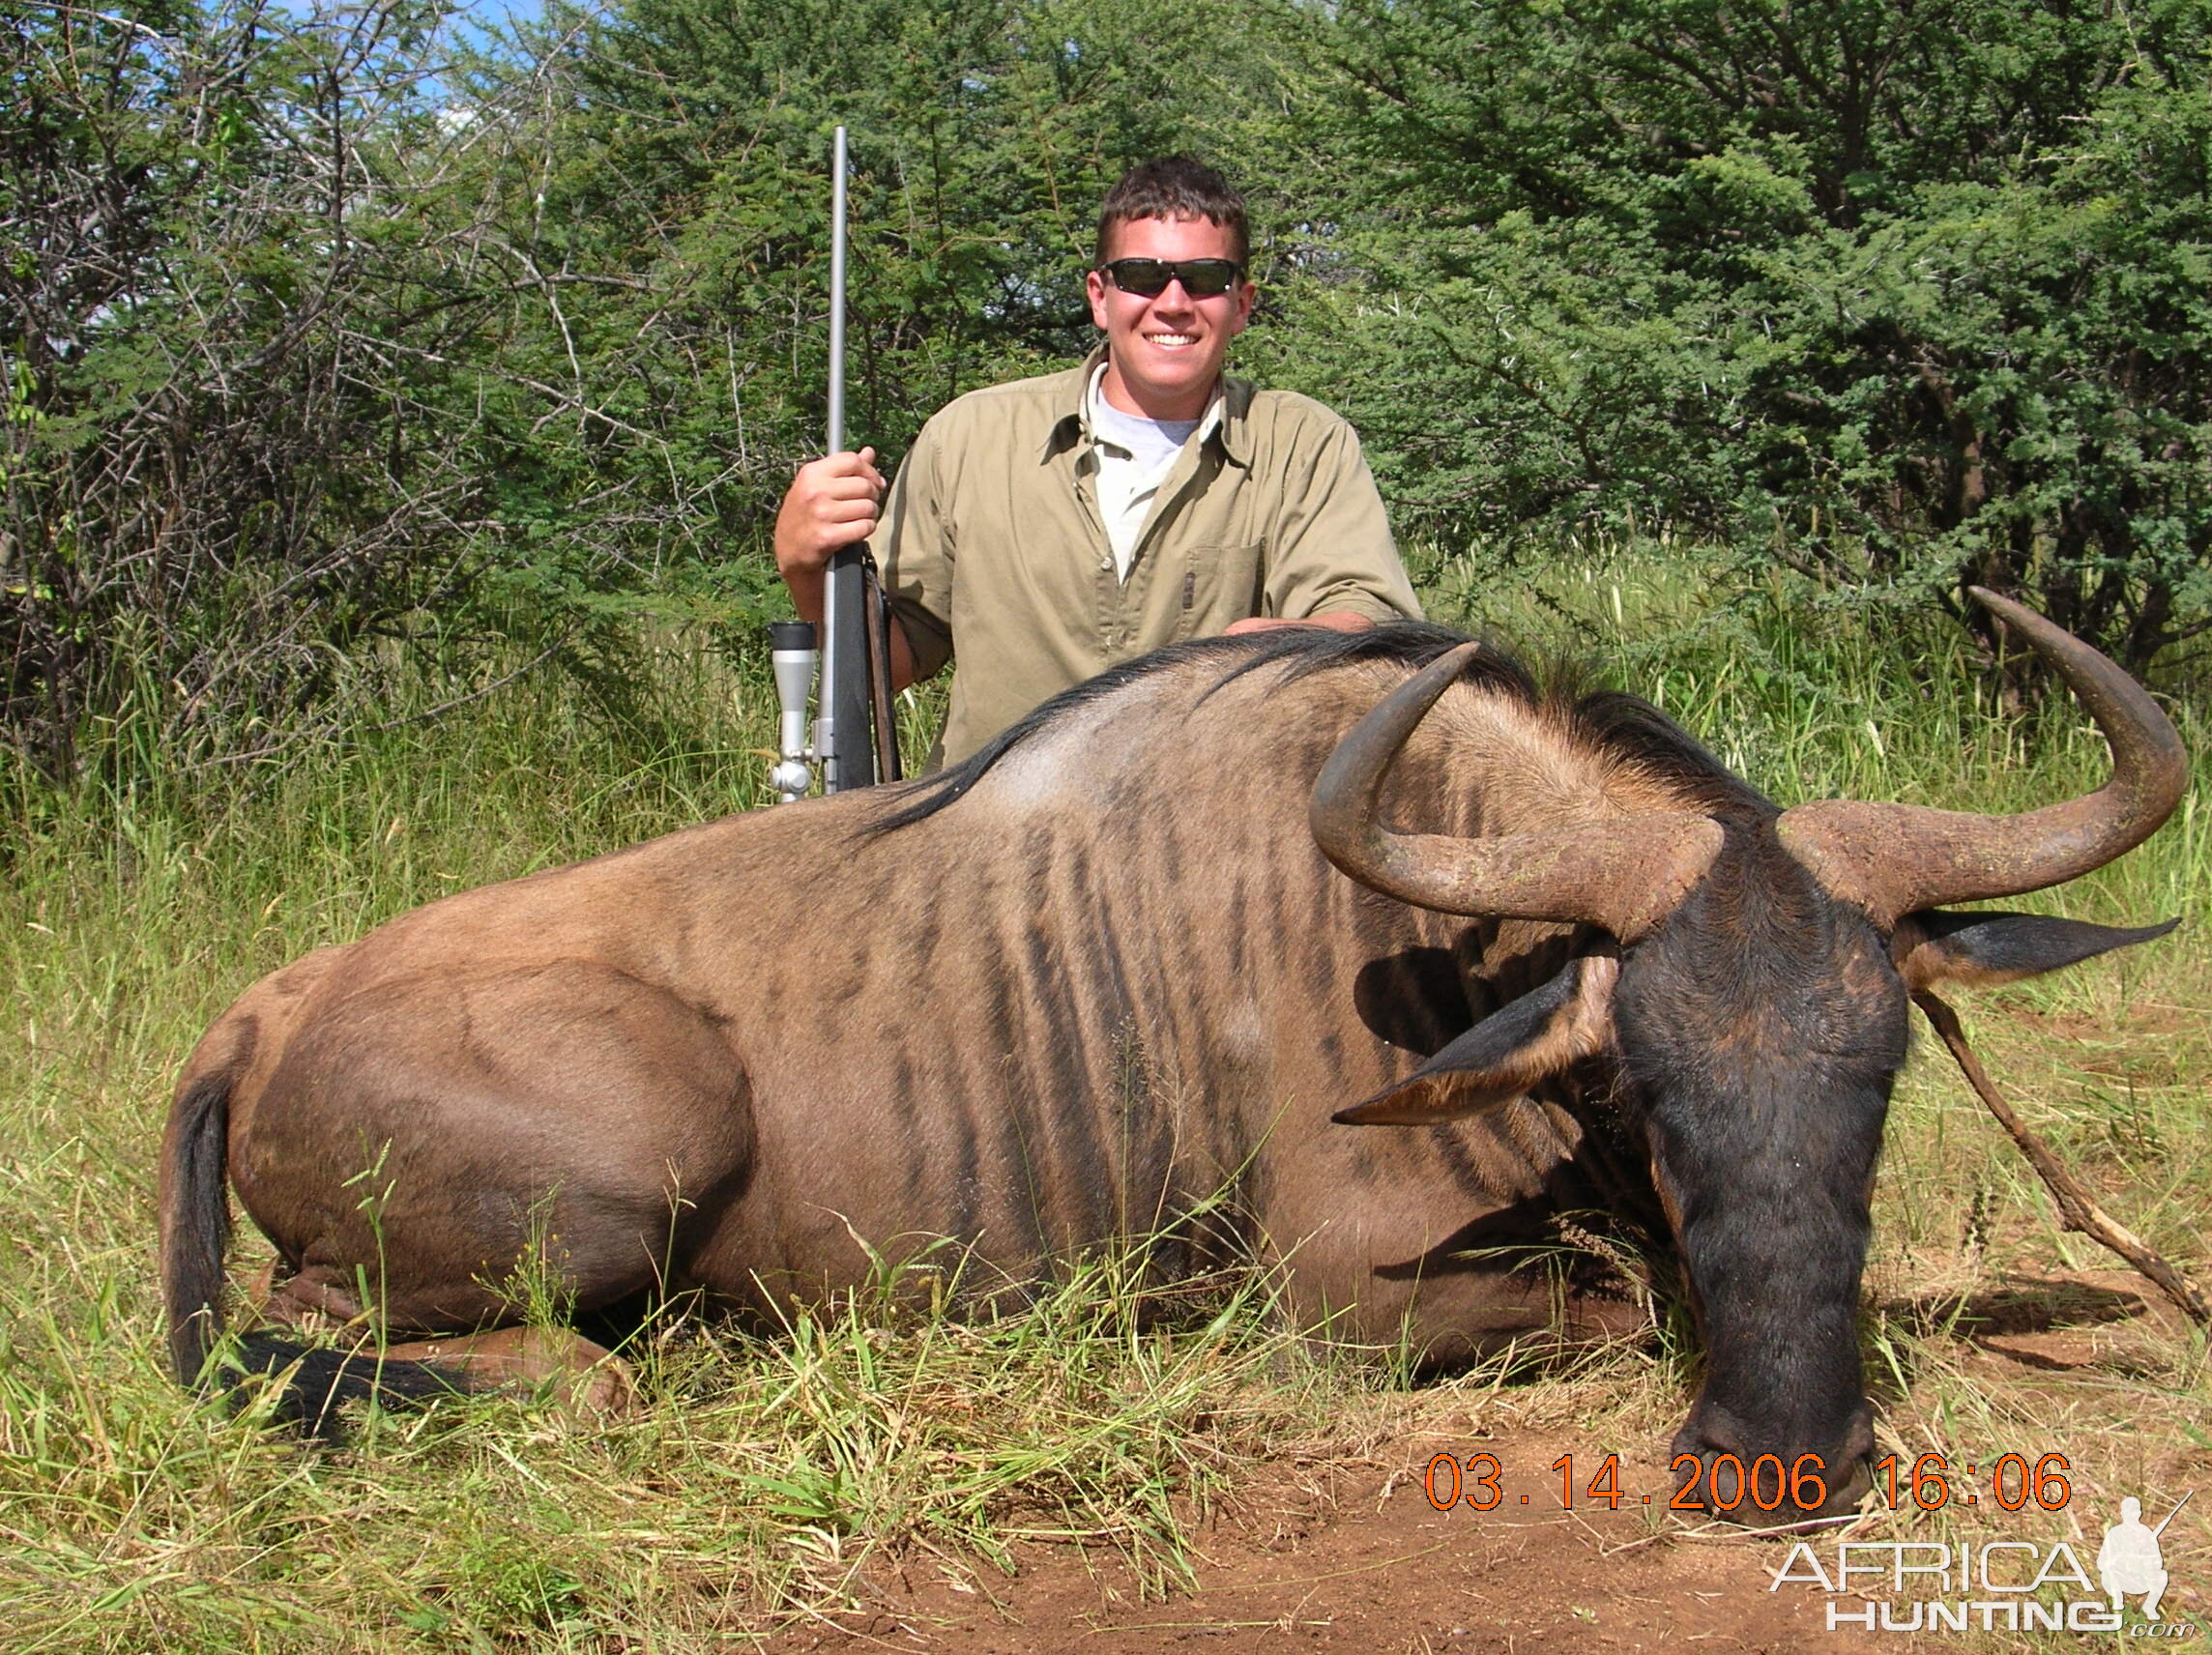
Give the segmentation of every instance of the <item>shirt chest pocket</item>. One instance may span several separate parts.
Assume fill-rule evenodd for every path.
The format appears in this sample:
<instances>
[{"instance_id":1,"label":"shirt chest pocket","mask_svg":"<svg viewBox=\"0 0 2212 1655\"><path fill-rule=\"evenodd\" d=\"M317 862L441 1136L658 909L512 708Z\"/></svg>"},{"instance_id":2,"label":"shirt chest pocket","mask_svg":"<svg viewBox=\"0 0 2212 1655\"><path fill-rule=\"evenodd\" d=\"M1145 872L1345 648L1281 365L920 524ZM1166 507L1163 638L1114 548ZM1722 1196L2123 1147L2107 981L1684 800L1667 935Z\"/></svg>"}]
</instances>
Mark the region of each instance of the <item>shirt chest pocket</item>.
<instances>
[{"instance_id":1,"label":"shirt chest pocket","mask_svg":"<svg viewBox=\"0 0 2212 1655\"><path fill-rule=\"evenodd\" d=\"M1265 541L1196 545L1180 548L1175 559L1169 595L1175 615L1173 637L1176 641L1218 634L1235 622L1264 614Z\"/></svg>"}]
</instances>

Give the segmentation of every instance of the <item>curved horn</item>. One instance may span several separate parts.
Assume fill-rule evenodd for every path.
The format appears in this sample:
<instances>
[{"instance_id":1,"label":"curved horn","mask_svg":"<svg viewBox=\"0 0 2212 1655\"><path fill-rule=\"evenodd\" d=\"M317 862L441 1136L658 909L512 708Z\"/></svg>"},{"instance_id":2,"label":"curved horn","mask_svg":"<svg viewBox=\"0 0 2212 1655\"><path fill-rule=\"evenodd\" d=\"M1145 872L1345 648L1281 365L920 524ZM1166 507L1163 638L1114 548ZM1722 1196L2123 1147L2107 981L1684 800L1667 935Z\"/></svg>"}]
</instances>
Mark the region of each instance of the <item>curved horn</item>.
<instances>
[{"instance_id":1,"label":"curved horn","mask_svg":"<svg viewBox=\"0 0 2212 1655\"><path fill-rule=\"evenodd\" d=\"M2017 815L1990 816L1897 804L1824 799L1784 811L1776 826L1784 844L1834 895L1858 902L1884 927L1916 910L1946 903L2011 896L2057 885L2103 865L2143 841L2163 824L2182 796L2188 778L2187 754L2171 721L2131 677L2101 653L2036 613L1981 587L1969 587L1978 602L2025 637L2038 655L2057 670L2096 721L2111 748L2112 776L2088 796Z\"/></svg>"},{"instance_id":2,"label":"curved horn","mask_svg":"<svg viewBox=\"0 0 2212 1655\"><path fill-rule=\"evenodd\" d=\"M1540 832L1472 838L1387 832L1374 822L1380 795L1394 758L1422 718L1481 648L1473 642L1454 648L1388 695L1342 739L1317 779L1310 808L1311 828L1324 854L1351 878L1404 901L1441 912L1602 926L1622 942L1635 941L1664 920L1717 855L1724 837L1717 822L1694 813L1657 813L1583 822Z\"/></svg>"}]
</instances>

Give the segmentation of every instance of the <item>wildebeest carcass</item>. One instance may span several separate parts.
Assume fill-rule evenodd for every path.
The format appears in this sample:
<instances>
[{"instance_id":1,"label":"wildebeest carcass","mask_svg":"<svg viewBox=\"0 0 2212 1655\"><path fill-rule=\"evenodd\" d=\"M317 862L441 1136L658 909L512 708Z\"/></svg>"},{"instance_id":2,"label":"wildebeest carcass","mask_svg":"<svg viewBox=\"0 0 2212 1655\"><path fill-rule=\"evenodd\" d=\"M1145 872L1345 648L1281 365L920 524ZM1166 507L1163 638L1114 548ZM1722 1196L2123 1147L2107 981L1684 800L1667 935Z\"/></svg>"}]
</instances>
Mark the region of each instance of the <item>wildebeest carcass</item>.
<instances>
[{"instance_id":1,"label":"wildebeest carcass","mask_svg":"<svg viewBox=\"0 0 2212 1655\"><path fill-rule=\"evenodd\" d=\"M1780 811L1653 709L1626 695L1542 693L1514 664L1433 627L1286 632L1178 645L1052 702L966 765L926 780L723 820L576 865L446 898L267 976L214 1025L181 1076L162 1156L162 1256L173 1364L195 1382L219 1332L226 1178L282 1257L275 1311L361 1318L367 1283L388 1327L457 1331L513 1321L516 1262L536 1247L579 1310L684 1287L752 1307L863 1284L871 1262L949 1235L1006 1283L1104 1239L1164 1227L1233 1184L1241 1243L1287 1258L1294 1314L1449 1363L1548 1325L1573 1333L1620 1325L1618 1278L1593 1261L1557 1270L1562 1219L1645 1207L1685 1268L1705 1367L1677 1452L1822 1458L1834 1505L1872 1441L1855 1332L1871 1187L1889 1092L1906 1049L1908 989L1944 979L2012 980L2164 933L1936 907L2046 887L2106 863L2152 833L2180 797L2186 761L2170 723L2111 662L2016 604L1983 597L2066 677L2112 745L2113 779L2089 797L2007 818L1831 800Z\"/></svg>"}]
</instances>

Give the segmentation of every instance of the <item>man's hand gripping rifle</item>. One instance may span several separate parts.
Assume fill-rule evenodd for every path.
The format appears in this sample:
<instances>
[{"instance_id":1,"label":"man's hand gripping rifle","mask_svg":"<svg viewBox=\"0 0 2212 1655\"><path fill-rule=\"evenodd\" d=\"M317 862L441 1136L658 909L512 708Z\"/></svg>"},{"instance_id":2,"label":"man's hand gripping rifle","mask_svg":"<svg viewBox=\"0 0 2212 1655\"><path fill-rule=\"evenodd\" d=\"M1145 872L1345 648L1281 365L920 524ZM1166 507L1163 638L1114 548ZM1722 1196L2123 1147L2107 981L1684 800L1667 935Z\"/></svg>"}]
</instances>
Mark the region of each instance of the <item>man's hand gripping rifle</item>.
<instances>
[{"instance_id":1,"label":"man's hand gripping rifle","mask_svg":"<svg viewBox=\"0 0 2212 1655\"><path fill-rule=\"evenodd\" d=\"M771 658L781 710L779 753L770 780L785 803L807 794L817 764L825 794L900 778L891 676L888 607L870 550L864 540L831 553L826 572L820 657L822 687L810 743L804 715L817 659L815 627L803 620L771 624ZM840 454L844 447L845 274L847 232L847 136L841 126L834 136L830 357L826 453Z\"/></svg>"}]
</instances>

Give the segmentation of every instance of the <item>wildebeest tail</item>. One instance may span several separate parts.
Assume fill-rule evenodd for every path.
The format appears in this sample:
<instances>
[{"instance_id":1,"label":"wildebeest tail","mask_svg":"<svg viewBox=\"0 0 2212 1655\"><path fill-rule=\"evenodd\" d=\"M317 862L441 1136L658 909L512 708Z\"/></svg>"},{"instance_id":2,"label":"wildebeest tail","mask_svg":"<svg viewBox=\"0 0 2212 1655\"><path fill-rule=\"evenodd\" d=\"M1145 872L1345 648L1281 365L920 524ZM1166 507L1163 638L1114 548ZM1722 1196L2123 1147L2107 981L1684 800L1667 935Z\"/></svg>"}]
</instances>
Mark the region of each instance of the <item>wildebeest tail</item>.
<instances>
[{"instance_id":1,"label":"wildebeest tail","mask_svg":"<svg viewBox=\"0 0 2212 1655\"><path fill-rule=\"evenodd\" d=\"M179 1096L172 1110L162 1167L161 1263L170 1361L180 1382L190 1389L210 1384L209 1359L222 1334L223 1258L228 1237L227 1144L231 1075L219 1068L195 1081ZM313 1438L337 1439L336 1409L342 1402L374 1398L389 1407L430 1400L468 1388L458 1375L423 1362L392 1360L307 1347L267 1333L253 1333L239 1342L237 1361L246 1372L277 1375L292 1369L274 1413ZM244 1392L232 1392L232 1405L245 1401Z\"/></svg>"},{"instance_id":2,"label":"wildebeest tail","mask_svg":"<svg viewBox=\"0 0 2212 1655\"><path fill-rule=\"evenodd\" d=\"M421 1361L389 1359L304 1346L268 1333L245 1335L238 1349L240 1365L247 1372L276 1375L292 1369L272 1411L275 1419L294 1426L306 1437L334 1443L344 1439L337 1410L344 1402L373 1400L385 1408L412 1406L462 1393L470 1388L459 1373ZM234 1401L244 1401L244 1393L234 1393Z\"/></svg>"},{"instance_id":3,"label":"wildebeest tail","mask_svg":"<svg viewBox=\"0 0 2212 1655\"><path fill-rule=\"evenodd\" d=\"M222 1330L223 1256L230 1227L226 1196L228 1114L232 1076L218 1069L202 1077L181 1094L173 1109L164 1152L161 1211L161 1268L171 1365L181 1384L194 1388L201 1382L208 1357Z\"/></svg>"}]
</instances>

